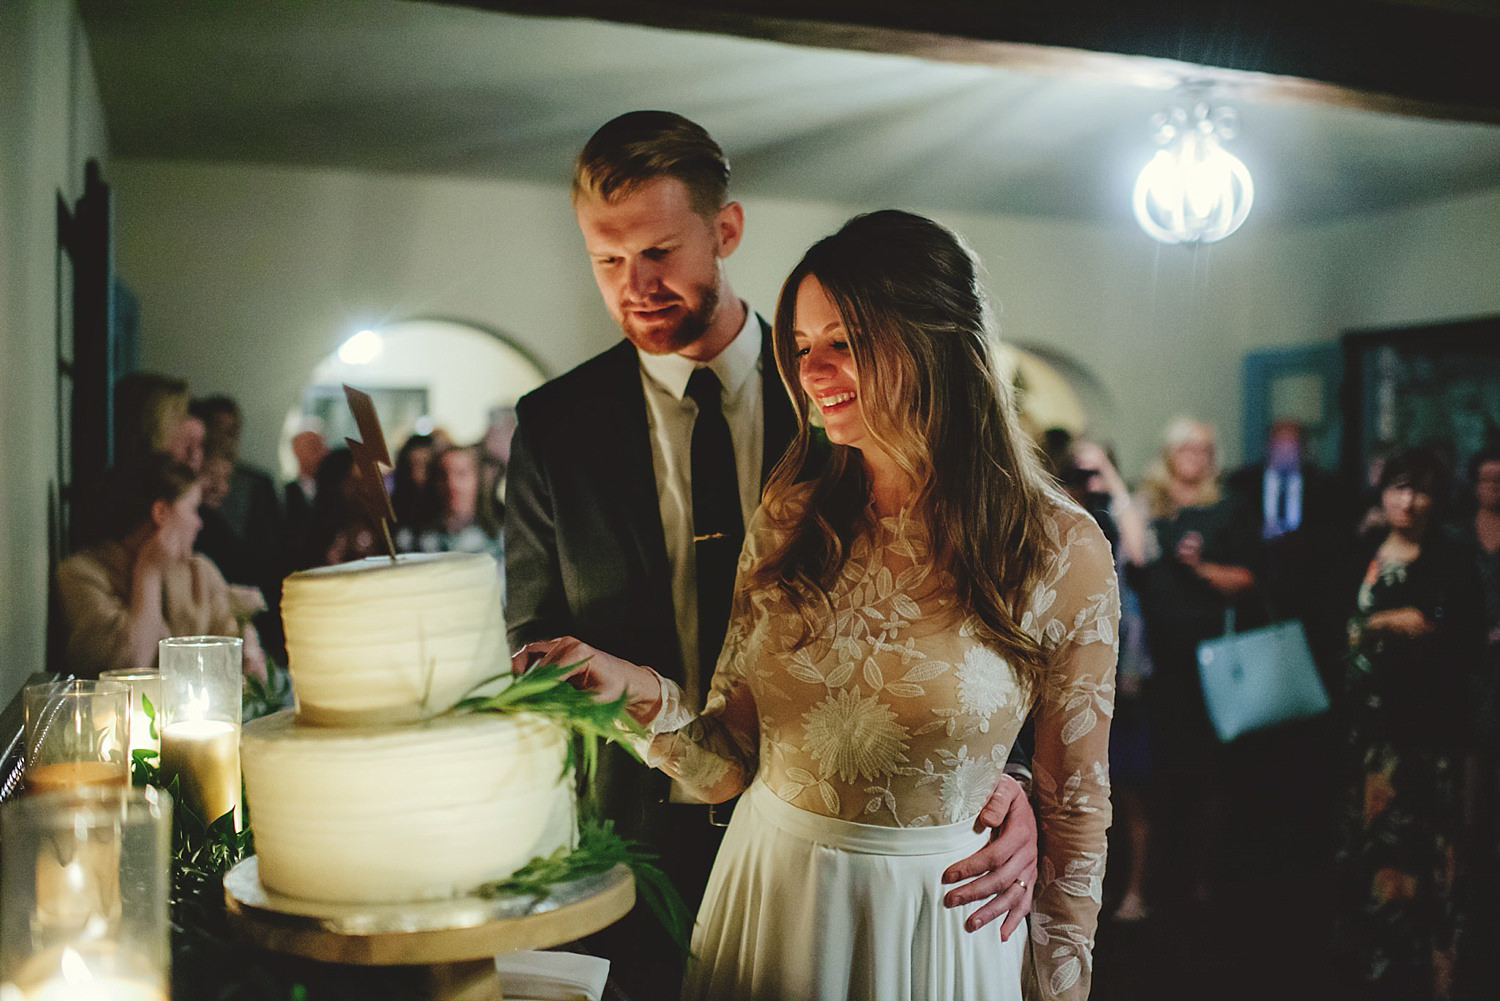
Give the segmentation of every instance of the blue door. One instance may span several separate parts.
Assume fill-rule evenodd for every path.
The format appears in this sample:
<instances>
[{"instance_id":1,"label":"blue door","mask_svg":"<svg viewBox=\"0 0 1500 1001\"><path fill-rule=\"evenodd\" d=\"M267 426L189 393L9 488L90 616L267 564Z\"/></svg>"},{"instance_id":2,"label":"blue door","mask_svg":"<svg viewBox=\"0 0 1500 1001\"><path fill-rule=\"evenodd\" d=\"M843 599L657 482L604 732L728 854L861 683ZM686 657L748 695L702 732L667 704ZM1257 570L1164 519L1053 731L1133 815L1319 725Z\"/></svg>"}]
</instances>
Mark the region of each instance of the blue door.
<instances>
[{"instance_id":1,"label":"blue door","mask_svg":"<svg viewBox=\"0 0 1500 1001\"><path fill-rule=\"evenodd\" d=\"M1246 354L1242 370L1243 407L1242 446L1246 464L1264 460L1267 434L1271 421L1286 418L1300 420L1306 432L1306 457L1315 465L1329 471L1338 470L1343 433L1340 400L1343 371L1341 351L1336 343L1259 350Z\"/></svg>"}]
</instances>

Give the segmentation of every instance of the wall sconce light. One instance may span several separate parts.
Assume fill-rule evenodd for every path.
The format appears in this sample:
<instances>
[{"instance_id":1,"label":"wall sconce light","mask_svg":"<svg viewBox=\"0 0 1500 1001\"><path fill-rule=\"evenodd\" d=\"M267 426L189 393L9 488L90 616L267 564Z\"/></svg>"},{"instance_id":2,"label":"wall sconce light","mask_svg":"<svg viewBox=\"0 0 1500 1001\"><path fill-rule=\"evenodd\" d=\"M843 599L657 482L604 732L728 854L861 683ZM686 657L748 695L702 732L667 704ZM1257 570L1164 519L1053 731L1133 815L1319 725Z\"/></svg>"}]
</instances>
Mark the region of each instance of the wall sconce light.
<instances>
[{"instance_id":1,"label":"wall sconce light","mask_svg":"<svg viewBox=\"0 0 1500 1001\"><path fill-rule=\"evenodd\" d=\"M1254 199L1253 181L1244 163L1224 149L1220 142L1233 139L1238 133L1238 116L1231 107L1211 105L1203 86L1187 85L1181 102L1153 116L1151 126L1155 141L1162 147L1141 171L1134 190L1133 209L1138 223L1147 234L1164 243L1207 243L1221 240L1236 231L1246 219Z\"/></svg>"}]
</instances>

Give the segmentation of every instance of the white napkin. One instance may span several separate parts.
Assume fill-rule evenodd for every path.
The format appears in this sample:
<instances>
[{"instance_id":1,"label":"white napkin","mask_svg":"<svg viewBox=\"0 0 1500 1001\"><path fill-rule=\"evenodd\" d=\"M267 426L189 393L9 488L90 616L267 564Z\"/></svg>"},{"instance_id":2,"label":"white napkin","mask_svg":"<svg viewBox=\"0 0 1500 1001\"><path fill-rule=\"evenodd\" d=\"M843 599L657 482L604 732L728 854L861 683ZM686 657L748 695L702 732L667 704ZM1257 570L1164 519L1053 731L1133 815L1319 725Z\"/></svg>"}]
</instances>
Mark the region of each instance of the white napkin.
<instances>
[{"instance_id":1,"label":"white napkin","mask_svg":"<svg viewBox=\"0 0 1500 1001\"><path fill-rule=\"evenodd\" d=\"M609 972L609 960L570 952L524 951L498 955L495 962L500 977L502 994L508 1001L600 1001Z\"/></svg>"}]
</instances>

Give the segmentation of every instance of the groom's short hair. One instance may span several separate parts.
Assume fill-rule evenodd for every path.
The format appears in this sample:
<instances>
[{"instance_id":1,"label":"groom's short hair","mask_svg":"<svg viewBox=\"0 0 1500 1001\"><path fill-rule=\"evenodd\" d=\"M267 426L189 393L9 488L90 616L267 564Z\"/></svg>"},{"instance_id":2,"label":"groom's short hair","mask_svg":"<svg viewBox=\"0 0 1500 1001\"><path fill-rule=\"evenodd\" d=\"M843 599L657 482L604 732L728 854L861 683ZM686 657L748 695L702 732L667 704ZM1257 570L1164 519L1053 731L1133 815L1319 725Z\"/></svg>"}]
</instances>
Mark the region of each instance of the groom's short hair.
<instances>
[{"instance_id":1,"label":"groom's short hair","mask_svg":"<svg viewBox=\"0 0 1500 1001\"><path fill-rule=\"evenodd\" d=\"M721 148L702 127L680 115L664 111L634 111L614 118L594 133L576 159L572 179L572 198L576 204L581 197L597 198L607 203L626 197L647 183L666 177L678 179L687 188L695 213L710 219L727 203L730 165Z\"/></svg>"}]
</instances>

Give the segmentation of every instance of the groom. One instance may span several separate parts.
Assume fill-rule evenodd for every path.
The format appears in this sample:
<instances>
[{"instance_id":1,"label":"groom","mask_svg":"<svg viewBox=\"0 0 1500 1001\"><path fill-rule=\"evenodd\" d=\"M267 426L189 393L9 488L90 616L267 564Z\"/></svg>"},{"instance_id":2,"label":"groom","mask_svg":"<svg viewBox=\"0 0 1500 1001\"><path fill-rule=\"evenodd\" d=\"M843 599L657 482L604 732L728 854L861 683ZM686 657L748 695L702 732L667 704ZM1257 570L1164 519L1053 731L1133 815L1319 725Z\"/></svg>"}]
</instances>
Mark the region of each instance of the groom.
<instances>
[{"instance_id":1,"label":"groom","mask_svg":"<svg viewBox=\"0 0 1500 1001\"><path fill-rule=\"evenodd\" d=\"M701 127L674 113L643 111L619 116L598 130L577 158L571 187L574 208L602 298L626 339L520 400L507 478L506 552L507 618L511 648L567 634L674 679L699 706L708 687L730 602L729 582L710 581L714 539L694 538L694 468L701 468L692 439L700 414L717 406L727 427L734 477L726 503L747 525L768 476L793 436L796 421L772 355L769 326L732 289L724 265L743 237L744 209L728 197L729 164L718 146ZM653 848L691 909L697 910L727 817L725 809L695 802L664 775L611 748L599 764L596 804L621 832ZM1036 823L1020 784L1006 775L980 818L998 831L987 848L947 870L944 881L973 880L949 892L948 906L990 900L971 921L971 930L1007 911L1006 935L1030 909L1036 857ZM629 918L598 936L594 947L612 961L612 976L634 998L675 996L682 961L640 905ZM709 368L717 382L716 400L700 406L686 395L698 368Z\"/></svg>"}]
</instances>

